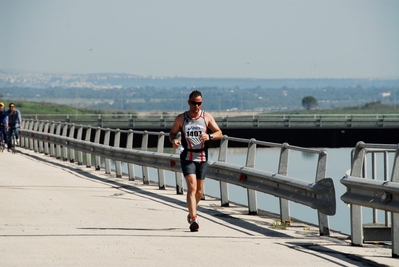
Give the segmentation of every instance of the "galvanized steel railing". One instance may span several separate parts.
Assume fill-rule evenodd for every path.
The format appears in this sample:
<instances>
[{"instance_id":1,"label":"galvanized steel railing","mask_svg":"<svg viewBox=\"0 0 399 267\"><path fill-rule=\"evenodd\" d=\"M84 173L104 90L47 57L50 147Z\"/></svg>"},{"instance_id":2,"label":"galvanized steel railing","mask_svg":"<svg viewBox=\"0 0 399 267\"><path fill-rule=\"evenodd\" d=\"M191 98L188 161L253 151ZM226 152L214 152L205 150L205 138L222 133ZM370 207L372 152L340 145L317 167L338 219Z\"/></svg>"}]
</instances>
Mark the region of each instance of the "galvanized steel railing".
<instances>
[{"instance_id":1,"label":"galvanized steel railing","mask_svg":"<svg viewBox=\"0 0 399 267\"><path fill-rule=\"evenodd\" d=\"M234 184L246 188L248 193L248 206L250 214L257 214L258 209L257 204L256 191L273 195L280 198L280 215L281 221L290 221L289 201L293 201L313 208L318 210L319 225L320 235L330 235L328 215L334 215L336 210L335 190L332 178L325 178L327 158L327 151L287 145L260 141L253 139L243 139L225 136L221 141L218 161L209 161L207 177L220 182L221 206L229 206L229 194L227 184ZM183 184L179 156L171 153L164 153L164 138L169 134L162 132L134 131L133 130L125 131L114 129L77 125L66 123L35 120L25 120L21 134L21 146L42 153L67 161L84 164L88 167L92 166L92 154L95 160L94 166L98 171L101 167L101 161L100 157L104 158L106 173L111 173L111 160L115 160L115 172L117 177L122 177L121 162L126 162L128 166L128 180L135 180L134 165L142 166L143 183L148 184L150 180L148 168L152 167L158 170L158 184L160 189L165 189L165 170L174 171L176 176L176 194L183 194ZM316 173L315 182L311 183L287 176L289 151L293 150L319 155ZM274 173L255 169L255 158L257 145L265 147L280 147L280 155L278 173ZM245 167L226 163L228 141L237 142L243 142L248 144L247 156ZM156 152L148 152L148 140L150 136L158 138ZM141 138L141 149L133 149L133 139ZM126 146L121 147L121 134L127 134Z\"/></svg>"},{"instance_id":2,"label":"galvanized steel railing","mask_svg":"<svg viewBox=\"0 0 399 267\"><path fill-rule=\"evenodd\" d=\"M379 241L392 241L392 257L399 257L399 147L397 144L393 145L385 144L367 144L359 141L354 150L350 175L347 175L341 179L341 183L347 187L347 192L340 197L344 202L350 204L351 228L351 244L360 246L368 239L364 233L367 229L363 223L362 207L372 208L373 216L373 224L366 226L374 228L374 236L372 240ZM377 180L377 171L376 156L378 153L383 155L382 163L383 171L380 175L384 178ZM378 228L379 224L378 221L377 210L385 211L384 217L385 221L383 227ZM391 176L389 179L389 154L394 154ZM367 162L367 154L371 155L372 162L371 169ZM390 225L390 235L387 240L384 234ZM367 179L369 171L371 171L371 179ZM388 220L391 216L391 222Z\"/></svg>"},{"instance_id":3,"label":"galvanized steel railing","mask_svg":"<svg viewBox=\"0 0 399 267\"><path fill-rule=\"evenodd\" d=\"M321 127L374 127L378 128L383 127L399 127L399 114L262 114L258 115L253 115L215 116L215 119L220 126L225 127ZM133 127L141 127L145 126L152 127L165 127L170 128L173 124L176 114L173 112L168 113L164 112L163 113L142 115L134 114L63 114L56 115L48 114L24 114L24 118L29 118L43 120L54 120L77 124L94 125L102 127L118 127L122 128Z\"/></svg>"}]
</instances>

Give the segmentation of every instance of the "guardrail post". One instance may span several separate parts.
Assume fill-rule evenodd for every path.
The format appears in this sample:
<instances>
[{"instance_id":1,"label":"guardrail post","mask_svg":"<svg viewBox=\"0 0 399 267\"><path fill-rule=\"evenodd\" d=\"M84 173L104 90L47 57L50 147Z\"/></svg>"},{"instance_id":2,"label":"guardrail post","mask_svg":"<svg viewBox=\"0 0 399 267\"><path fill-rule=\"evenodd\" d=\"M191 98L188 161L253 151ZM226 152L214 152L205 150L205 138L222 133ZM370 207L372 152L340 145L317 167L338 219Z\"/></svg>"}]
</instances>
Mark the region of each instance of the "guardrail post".
<instances>
[{"instance_id":1,"label":"guardrail post","mask_svg":"<svg viewBox=\"0 0 399 267\"><path fill-rule=\"evenodd\" d=\"M94 143L99 144L100 144L101 128L102 127L97 127L95 134L95 136ZM101 168L101 161L100 156L95 156L95 170L100 170Z\"/></svg>"},{"instance_id":2,"label":"guardrail post","mask_svg":"<svg viewBox=\"0 0 399 267\"><path fill-rule=\"evenodd\" d=\"M384 118L379 119L377 118L376 122L376 126L379 127L384 127Z\"/></svg>"},{"instance_id":3,"label":"guardrail post","mask_svg":"<svg viewBox=\"0 0 399 267\"><path fill-rule=\"evenodd\" d=\"M35 149L34 148L34 142L33 138L29 137L28 140L30 140L26 143L28 143L28 148L31 150ZM34 121L30 121L32 122L28 123L28 128L29 130L33 130L34 128L34 127L35 122Z\"/></svg>"},{"instance_id":4,"label":"guardrail post","mask_svg":"<svg viewBox=\"0 0 399 267\"><path fill-rule=\"evenodd\" d=\"M38 144L38 149L39 153L43 153L44 151L43 141L39 141ZM39 125L38 131L41 132L43 132L44 123L42 120Z\"/></svg>"},{"instance_id":5,"label":"guardrail post","mask_svg":"<svg viewBox=\"0 0 399 267\"><path fill-rule=\"evenodd\" d=\"M29 144L30 149L33 149L36 153L38 150L38 143L34 141L33 142L34 138L32 137L29 138L30 141L26 143L30 143ZM28 129L37 131L38 130L38 126L39 126L37 122L31 121L32 122L28 123Z\"/></svg>"},{"instance_id":6,"label":"guardrail post","mask_svg":"<svg viewBox=\"0 0 399 267\"><path fill-rule=\"evenodd\" d=\"M50 151L49 152L50 145L51 144L47 142L43 142L44 149L44 153L45 155L49 155ZM50 127L50 123L51 122L47 121L46 122L44 125L44 127L43 132L45 133L49 133Z\"/></svg>"},{"instance_id":7,"label":"guardrail post","mask_svg":"<svg viewBox=\"0 0 399 267\"><path fill-rule=\"evenodd\" d=\"M183 179L184 177L183 173L179 172L175 172L176 189L176 194L179 195L183 195L184 193Z\"/></svg>"},{"instance_id":8,"label":"guardrail post","mask_svg":"<svg viewBox=\"0 0 399 267\"><path fill-rule=\"evenodd\" d=\"M392 213L391 216L391 231L392 251L392 257L395 258L399 258L399 213ZM399 145L396 150L395 157L393 165L393 168L391 180L393 182L399 183Z\"/></svg>"},{"instance_id":9,"label":"guardrail post","mask_svg":"<svg viewBox=\"0 0 399 267\"><path fill-rule=\"evenodd\" d=\"M372 157L372 161L371 165L372 171L371 169L372 175L372 179L375 180L376 180L377 174L376 157L376 153L372 153L371 155ZM375 209L373 209L373 222L374 224L378 223L378 217L377 210Z\"/></svg>"},{"instance_id":10,"label":"guardrail post","mask_svg":"<svg viewBox=\"0 0 399 267\"><path fill-rule=\"evenodd\" d=\"M163 169L159 169L158 167L158 183L159 189L165 190L166 189L165 172ZM163 153L164 143L165 136L163 131L161 131L158 136L157 147L157 152L159 153Z\"/></svg>"},{"instance_id":11,"label":"guardrail post","mask_svg":"<svg viewBox=\"0 0 399 267\"><path fill-rule=\"evenodd\" d=\"M77 157L78 165L83 165L83 152L80 150L78 150L77 153ZM83 131L83 127L84 126L80 125L77 131L77 134L76 139L79 140L84 140L82 139Z\"/></svg>"},{"instance_id":12,"label":"guardrail post","mask_svg":"<svg viewBox=\"0 0 399 267\"><path fill-rule=\"evenodd\" d=\"M29 136L25 137L23 138L25 139L21 139L21 147L22 145L23 143L23 147L28 148L29 148L29 140L30 140ZM29 129L30 125L30 121L26 120L25 119L23 129Z\"/></svg>"},{"instance_id":13,"label":"guardrail post","mask_svg":"<svg viewBox=\"0 0 399 267\"><path fill-rule=\"evenodd\" d=\"M108 157L104 157L105 165L105 172L106 174L110 174L111 172L111 163L109 158ZM105 131L104 140L103 144L106 146L109 146L110 136L110 130L108 127ZM98 166L100 166L99 164Z\"/></svg>"},{"instance_id":14,"label":"guardrail post","mask_svg":"<svg viewBox=\"0 0 399 267\"><path fill-rule=\"evenodd\" d=\"M25 148L31 149L30 147L30 143L32 142L30 137L28 137L24 140L25 144ZM33 121L29 121L25 124L27 125L24 127L27 127L23 129L26 129L30 130L33 128L33 124L34 122Z\"/></svg>"},{"instance_id":15,"label":"guardrail post","mask_svg":"<svg viewBox=\"0 0 399 267\"><path fill-rule=\"evenodd\" d=\"M284 115L283 122L283 126L286 127L290 127L290 118L285 118L285 117Z\"/></svg>"},{"instance_id":16,"label":"guardrail post","mask_svg":"<svg viewBox=\"0 0 399 267\"><path fill-rule=\"evenodd\" d=\"M128 180L130 181L134 181L135 179L134 165L130 163L127 164L128 172ZM126 149L132 149L133 147L133 136L134 134L132 130L129 130L129 132L127 136Z\"/></svg>"},{"instance_id":17,"label":"guardrail post","mask_svg":"<svg viewBox=\"0 0 399 267\"><path fill-rule=\"evenodd\" d=\"M26 138L26 148L31 149L33 149L33 141L31 137L27 137L29 138ZM27 128L25 129L31 130L33 129L34 121L31 121L27 123Z\"/></svg>"},{"instance_id":18,"label":"guardrail post","mask_svg":"<svg viewBox=\"0 0 399 267\"><path fill-rule=\"evenodd\" d=\"M257 117L253 119L253 127L259 127L259 117Z\"/></svg>"},{"instance_id":19,"label":"guardrail post","mask_svg":"<svg viewBox=\"0 0 399 267\"><path fill-rule=\"evenodd\" d=\"M352 245L358 246L362 246L363 242L363 236L362 215L362 211L361 206L352 204L350 205L351 227L351 239ZM364 162L366 151L362 146L365 142L358 142L355 149L353 156L353 161L351 171L351 176L358 177L362 177Z\"/></svg>"},{"instance_id":20,"label":"guardrail post","mask_svg":"<svg viewBox=\"0 0 399 267\"><path fill-rule=\"evenodd\" d=\"M321 116L319 119L315 118L315 126L317 127L321 127L322 125L322 121Z\"/></svg>"},{"instance_id":21,"label":"guardrail post","mask_svg":"<svg viewBox=\"0 0 399 267\"><path fill-rule=\"evenodd\" d=\"M61 157L61 147L60 145L56 145L56 159L60 159ZM62 135L61 134L61 128L62 126L60 122L58 122L57 125L56 129L56 133L54 133L58 136Z\"/></svg>"},{"instance_id":22,"label":"guardrail post","mask_svg":"<svg viewBox=\"0 0 399 267\"><path fill-rule=\"evenodd\" d=\"M39 147L38 142L37 140L33 140L33 149L35 152L39 152ZM37 121L36 121L33 126L33 130L36 131L38 131L39 126L39 122ZM32 123L33 125L33 122Z\"/></svg>"},{"instance_id":23,"label":"guardrail post","mask_svg":"<svg viewBox=\"0 0 399 267\"><path fill-rule=\"evenodd\" d=\"M75 161L75 150L72 148L68 148L69 159L70 163L74 163ZM69 138L74 139L75 130L75 126L76 125L72 124L69 130Z\"/></svg>"},{"instance_id":24,"label":"guardrail post","mask_svg":"<svg viewBox=\"0 0 399 267\"><path fill-rule=\"evenodd\" d=\"M316 172L316 177L315 182L317 182L325 178L327 166L327 153L324 149L323 151L321 151L318 158L318 162ZM319 230L320 236L330 236L330 230L328 216L318 211Z\"/></svg>"},{"instance_id":25,"label":"guardrail post","mask_svg":"<svg viewBox=\"0 0 399 267\"><path fill-rule=\"evenodd\" d=\"M90 153L86 153L86 166L87 168L91 168L92 162L91 154ZM91 129L93 128L89 127L86 130L86 132L85 141L90 142L91 140Z\"/></svg>"},{"instance_id":26,"label":"guardrail post","mask_svg":"<svg viewBox=\"0 0 399 267\"><path fill-rule=\"evenodd\" d=\"M55 151L55 145L50 143L49 142L50 152L50 156L56 157L54 156L56 156ZM55 134L55 125L56 127L54 120L51 124L50 128L50 132L51 134Z\"/></svg>"},{"instance_id":27,"label":"guardrail post","mask_svg":"<svg viewBox=\"0 0 399 267\"><path fill-rule=\"evenodd\" d=\"M247 155L246 160L246 167L254 168L255 167L256 149L256 143L252 142L256 139L251 139L248 145ZM249 214L251 215L255 215L258 213L257 202L256 191L251 189L247 189L248 202Z\"/></svg>"},{"instance_id":28,"label":"guardrail post","mask_svg":"<svg viewBox=\"0 0 399 267\"><path fill-rule=\"evenodd\" d=\"M280 153L279 164L278 169L278 173L286 176L288 172L288 166L289 152L290 150L285 147L289 144L288 143L284 143L281 148ZM281 222L290 221L290 215L289 202L288 200L283 198L279 198L280 212L280 218Z\"/></svg>"},{"instance_id":29,"label":"guardrail post","mask_svg":"<svg viewBox=\"0 0 399 267\"><path fill-rule=\"evenodd\" d=\"M389 181L389 171L388 173L389 167L389 156L388 151L385 151L384 154L384 179L385 181ZM389 212L385 212L385 226L388 226L388 222L390 221L389 217L390 213Z\"/></svg>"},{"instance_id":30,"label":"guardrail post","mask_svg":"<svg viewBox=\"0 0 399 267\"><path fill-rule=\"evenodd\" d=\"M225 182L221 182L223 181L219 182L220 187L221 205L223 207L229 207L229 197L228 184ZM227 136L223 136L220 142L219 154L218 159L219 162L226 162L227 158L228 146L228 141Z\"/></svg>"},{"instance_id":31,"label":"guardrail post","mask_svg":"<svg viewBox=\"0 0 399 267\"><path fill-rule=\"evenodd\" d=\"M97 126L99 127L103 127L103 119L101 115L99 115L97 122Z\"/></svg>"},{"instance_id":32,"label":"guardrail post","mask_svg":"<svg viewBox=\"0 0 399 267\"><path fill-rule=\"evenodd\" d=\"M349 118L347 118L346 121L346 126L348 127L352 127L353 123L353 117Z\"/></svg>"},{"instance_id":33,"label":"guardrail post","mask_svg":"<svg viewBox=\"0 0 399 267\"><path fill-rule=\"evenodd\" d=\"M121 147L120 146L120 138L121 134L120 129L116 129L115 135L114 138L114 142L113 146L117 148ZM122 178L122 170L121 161L115 161L116 177L118 178Z\"/></svg>"},{"instance_id":34,"label":"guardrail post","mask_svg":"<svg viewBox=\"0 0 399 267\"><path fill-rule=\"evenodd\" d=\"M21 134L20 140L21 142L21 147L29 148L28 147L29 138L24 136L23 138ZM27 129L27 128L30 123L30 119L27 119L23 121L22 126L23 124L23 129ZM7 142L7 140L4 141Z\"/></svg>"},{"instance_id":35,"label":"guardrail post","mask_svg":"<svg viewBox=\"0 0 399 267\"><path fill-rule=\"evenodd\" d=\"M129 120L129 125L130 127L134 127L135 125L135 121L132 115L130 115Z\"/></svg>"},{"instance_id":36,"label":"guardrail post","mask_svg":"<svg viewBox=\"0 0 399 267\"><path fill-rule=\"evenodd\" d=\"M148 132L146 131L144 131L142 138L141 150L143 151L147 151L148 149ZM149 168L145 166L142 166L143 182L143 184L149 184Z\"/></svg>"},{"instance_id":37,"label":"guardrail post","mask_svg":"<svg viewBox=\"0 0 399 267\"><path fill-rule=\"evenodd\" d=\"M63 161L67 161L68 159L68 150L66 146L62 146L62 157ZM64 124L64 126L62 132L62 136L63 136L67 137L68 135L68 124Z\"/></svg>"},{"instance_id":38,"label":"guardrail post","mask_svg":"<svg viewBox=\"0 0 399 267\"><path fill-rule=\"evenodd\" d=\"M224 127L228 127L228 116L226 116L226 117L222 119L222 124Z\"/></svg>"},{"instance_id":39,"label":"guardrail post","mask_svg":"<svg viewBox=\"0 0 399 267\"><path fill-rule=\"evenodd\" d=\"M25 142L26 143L25 139L28 140L26 137L22 137L21 135L20 139L21 143L20 142L21 147L26 147L25 144L26 146ZM23 129L26 129L26 125L27 126L29 122L29 118L28 120L23 120L22 124L21 124L23 127Z\"/></svg>"},{"instance_id":40,"label":"guardrail post","mask_svg":"<svg viewBox=\"0 0 399 267\"><path fill-rule=\"evenodd\" d=\"M391 227L392 243L392 257L395 258L399 258L399 213L392 213L392 223Z\"/></svg>"}]
</instances>

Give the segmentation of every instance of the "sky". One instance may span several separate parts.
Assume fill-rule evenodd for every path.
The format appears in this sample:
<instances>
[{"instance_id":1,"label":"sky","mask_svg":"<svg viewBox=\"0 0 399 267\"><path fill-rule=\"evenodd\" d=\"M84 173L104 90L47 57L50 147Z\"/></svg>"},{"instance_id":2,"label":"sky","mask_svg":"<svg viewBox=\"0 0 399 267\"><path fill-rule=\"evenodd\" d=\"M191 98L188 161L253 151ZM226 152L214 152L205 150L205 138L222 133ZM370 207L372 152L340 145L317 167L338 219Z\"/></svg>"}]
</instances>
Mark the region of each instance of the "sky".
<instances>
[{"instance_id":1,"label":"sky","mask_svg":"<svg viewBox=\"0 0 399 267\"><path fill-rule=\"evenodd\" d=\"M171 77L258 78L274 79L291 78L322 78L399 79L399 0L179 0L0 0L0 69L5 70L56 73L126 73L144 76Z\"/></svg>"}]
</instances>

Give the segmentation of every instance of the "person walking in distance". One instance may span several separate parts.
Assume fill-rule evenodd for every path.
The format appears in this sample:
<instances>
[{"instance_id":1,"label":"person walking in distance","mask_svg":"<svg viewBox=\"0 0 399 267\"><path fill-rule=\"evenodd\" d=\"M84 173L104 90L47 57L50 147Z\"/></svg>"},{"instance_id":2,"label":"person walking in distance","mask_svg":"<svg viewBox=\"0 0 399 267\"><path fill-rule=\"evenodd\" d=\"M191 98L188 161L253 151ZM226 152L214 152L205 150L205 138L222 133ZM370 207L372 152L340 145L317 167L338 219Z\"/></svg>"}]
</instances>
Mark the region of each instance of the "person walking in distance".
<instances>
[{"instance_id":1,"label":"person walking in distance","mask_svg":"<svg viewBox=\"0 0 399 267\"><path fill-rule=\"evenodd\" d=\"M14 130L15 135L16 139L16 145L20 144L19 143L19 129L22 129L22 118L21 114L19 110L15 108L15 104L10 102L9 106L8 115L8 150L10 151L12 145L11 144L11 139L12 131Z\"/></svg>"},{"instance_id":2,"label":"person walking in distance","mask_svg":"<svg viewBox=\"0 0 399 267\"><path fill-rule=\"evenodd\" d=\"M3 145L1 149L3 149L5 148L5 144L7 141L8 120L8 113L5 109L4 103L0 103L0 139L1 143L0 145Z\"/></svg>"},{"instance_id":3,"label":"person walking in distance","mask_svg":"<svg viewBox=\"0 0 399 267\"><path fill-rule=\"evenodd\" d=\"M190 93L188 101L189 110L179 114L176 118L169 134L169 139L175 149L181 146L184 148L180 155L182 171L187 184L187 205L189 213L186 220L190 223L189 229L193 232L198 231L199 225L197 215L197 208L203 193L208 156L208 141L213 140L218 140L222 138L222 132L211 114L201 109L202 105L202 95L200 91L195 90ZM180 131L182 136L180 141L176 138ZM211 133L207 130L210 129Z\"/></svg>"}]
</instances>

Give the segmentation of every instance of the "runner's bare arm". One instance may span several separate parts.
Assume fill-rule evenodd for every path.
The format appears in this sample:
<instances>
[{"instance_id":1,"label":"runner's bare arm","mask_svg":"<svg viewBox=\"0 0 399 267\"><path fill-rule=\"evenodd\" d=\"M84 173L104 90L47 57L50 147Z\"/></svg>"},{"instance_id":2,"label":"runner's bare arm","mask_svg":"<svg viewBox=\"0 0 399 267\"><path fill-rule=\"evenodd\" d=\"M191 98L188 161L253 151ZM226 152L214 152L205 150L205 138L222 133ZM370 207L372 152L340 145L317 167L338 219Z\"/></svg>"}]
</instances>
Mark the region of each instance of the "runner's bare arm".
<instances>
[{"instance_id":1,"label":"runner's bare arm","mask_svg":"<svg viewBox=\"0 0 399 267\"><path fill-rule=\"evenodd\" d=\"M173 125L170 131L169 135L169 139L171 143L172 143L174 148L177 148L181 143L176 137L180 130L182 125L183 119L183 114L181 114L176 117Z\"/></svg>"},{"instance_id":2,"label":"runner's bare arm","mask_svg":"<svg viewBox=\"0 0 399 267\"><path fill-rule=\"evenodd\" d=\"M223 134L221 130L215 120L213 116L208 112L206 112L205 115L208 122L208 126L212 131L213 140L218 140L222 138L223 136Z\"/></svg>"}]
</instances>

